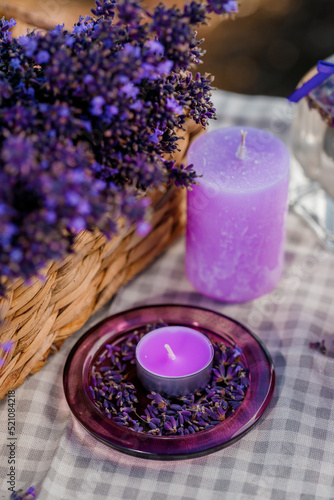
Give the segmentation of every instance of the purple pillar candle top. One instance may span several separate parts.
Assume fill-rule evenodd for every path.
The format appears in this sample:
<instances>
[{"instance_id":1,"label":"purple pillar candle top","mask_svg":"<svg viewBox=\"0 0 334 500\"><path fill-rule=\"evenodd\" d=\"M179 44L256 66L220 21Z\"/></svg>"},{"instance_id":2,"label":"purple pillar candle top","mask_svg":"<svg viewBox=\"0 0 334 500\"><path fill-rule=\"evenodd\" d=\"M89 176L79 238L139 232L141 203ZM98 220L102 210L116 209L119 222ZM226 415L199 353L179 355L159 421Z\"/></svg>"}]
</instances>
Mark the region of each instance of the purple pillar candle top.
<instances>
[{"instance_id":1,"label":"purple pillar candle top","mask_svg":"<svg viewBox=\"0 0 334 500\"><path fill-rule=\"evenodd\" d=\"M139 378L145 387L151 391L161 392L168 395L184 395L204 388L210 379L213 360L213 348L209 339L201 333L188 327L176 326L170 326L157 329L145 335L138 344L136 350L137 373Z\"/></svg>"},{"instance_id":2,"label":"purple pillar candle top","mask_svg":"<svg viewBox=\"0 0 334 500\"><path fill-rule=\"evenodd\" d=\"M285 237L285 222L286 218L290 160L288 150L280 140L268 132L249 127L220 128L200 137L189 147L188 162L193 164L197 173L204 176L198 179L199 185L188 192L187 203L186 275L195 288L203 294L218 300L230 302L241 302L254 299L272 290L278 283L283 272Z\"/></svg>"}]
</instances>

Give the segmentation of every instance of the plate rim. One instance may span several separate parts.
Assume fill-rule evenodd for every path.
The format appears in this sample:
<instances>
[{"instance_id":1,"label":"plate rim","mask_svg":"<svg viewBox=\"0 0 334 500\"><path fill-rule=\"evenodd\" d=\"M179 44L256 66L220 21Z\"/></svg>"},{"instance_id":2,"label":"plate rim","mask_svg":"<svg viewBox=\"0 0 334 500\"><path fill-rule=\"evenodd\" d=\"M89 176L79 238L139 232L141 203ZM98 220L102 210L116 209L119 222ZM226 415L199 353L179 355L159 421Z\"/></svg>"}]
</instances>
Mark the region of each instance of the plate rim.
<instances>
[{"instance_id":1,"label":"plate rim","mask_svg":"<svg viewBox=\"0 0 334 500\"><path fill-rule=\"evenodd\" d=\"M157 460L176 460L194 458L209 454L224 448L233 444L247 434L258 422L266 410L272 398L274 392L276 379L275 368L272 358L265 344L252 329L238 320L228 315L213 310L208 308L186 304L175 304L165 303L161 304L143 305L120 311L105 318L87 330L76 342L72 347L67 357L63 371L63 388L66 400L72 414L82 427L97 440L112 448L130 455L142 458ZM267 382L267 390L257 410L241 429L226 442L218 443L201 450L166 454L160 453L153 453L148 450L139 450L128 447L124 447L109 441L102 437L91 428L84 420L73 407L72 403L69 399L67 377L75 354L88 337L112 320L140 311L150 310L159 308L180 309L185 308L189 310L207 312L229 321L238 326L253 338L267 361L269 378ZM152 440L161 442L181 440L196 436L197 433L189 436L153 436L143 435L146 441ZM220 426L225 425L232 416L216 426L212 429L200 431L201 436L206 432L213 431ZM137 438L139 433L130 429L125 429L132 435L133 432ZM239 409L244 406L242 404L232 417L237 420ZM111 330L107 333L112 337L119 333ZM84 394L83 379L83 370L81 375L82 385L82 390ZM95 353L100 349L104 342L95 349ZM226 339L231 334L224 334ZM201 329L201 323L196 326ZM222 336L221 334L214 332L218 336ZM113 423L108 418L108 423ZM87 403L91 401L87 398ZM93 407L98 411L97 407Z\"/></svg>"}]
</instances>

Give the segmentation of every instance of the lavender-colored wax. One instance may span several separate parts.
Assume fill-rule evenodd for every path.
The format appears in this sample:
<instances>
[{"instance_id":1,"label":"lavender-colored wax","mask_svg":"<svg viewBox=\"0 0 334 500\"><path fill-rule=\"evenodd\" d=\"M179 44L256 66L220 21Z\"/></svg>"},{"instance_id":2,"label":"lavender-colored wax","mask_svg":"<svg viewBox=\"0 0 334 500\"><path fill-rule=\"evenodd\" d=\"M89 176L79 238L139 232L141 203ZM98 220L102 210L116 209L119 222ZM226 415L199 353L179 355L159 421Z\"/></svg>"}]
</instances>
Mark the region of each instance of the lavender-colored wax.
<instances>
[{"instance_id":1,"label":"lavender-colored wax","mask_svg":"<svg viewBox=\"0 0 334 500\"><path fill-rule=\"evenodd\" d=\"M193 164L197 173L204 176L198 180L199 184L188 192L187 205L187 228L185 265L187 277L196 289L205 295L218 300L230 302L241 302L251 300L271 291L278 283L283 273L285 237L285 222L286 218L290 160L288 151L280 140L268 132L249 127L220 128L200 137L191 145L188 155L188 162ZM244 151L240 150L242 130L246 132Z\"/></svg>"},{"instance_id":2,"label":"lavender-colored wax","mask_svg":"<svg viewBox=\"0 0 334 500\"><path fill-rule=\"evenodd\" d=\"M181 326L170 326L157 329L145 335L138 344L136 350L137 373L144 386L149 390L163 393L169 395L185 395L205 387L210 379L213 359L213 348L209 339L204 335L196 330ZM171 357L165 345L168 345L175 357Z\"/></svg>"}]
</instances>

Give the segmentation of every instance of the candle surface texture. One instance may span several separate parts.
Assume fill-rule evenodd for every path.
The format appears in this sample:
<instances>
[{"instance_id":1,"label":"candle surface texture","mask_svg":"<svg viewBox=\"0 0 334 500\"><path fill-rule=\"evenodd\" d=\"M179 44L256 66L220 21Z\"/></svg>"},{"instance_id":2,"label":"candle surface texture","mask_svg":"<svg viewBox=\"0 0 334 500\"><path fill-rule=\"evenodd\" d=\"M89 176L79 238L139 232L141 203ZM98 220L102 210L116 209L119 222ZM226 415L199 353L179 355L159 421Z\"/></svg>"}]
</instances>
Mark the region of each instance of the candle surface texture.
<instances>
[{"instance_id":1,"label":"candle surface texture","mask_svg":"<svg viewBox=\"0 0 334 500\"><path fill-rule=\"evenodd\" d=\"M219 129L208 133L197 139L190 147L187 160L202 177L198 179L199 185L187 194L187 218L186 257L185 264L187 277L198 291L215 299L230 302L241 302L254 299L272 290L278 283L282 275L284 262L285 231L290 159L287 148L280 140L268 132L250 127L234 127Z\"/></svg>"},{"instance_id":2,"label":"candle surface texture","mask_svg":"<svg viewBox=\"0 0 334 500\"><path fill-rule=\"evenodd\" d=\"M146 388L171 395L186 394L204 387L210 378L213 359L213 348L209 339L201 333L191 328L179 326L170 326L157 329L145 335L138 344L136 350L137 372L140 379Z\"/></svg>"}]
</instances>

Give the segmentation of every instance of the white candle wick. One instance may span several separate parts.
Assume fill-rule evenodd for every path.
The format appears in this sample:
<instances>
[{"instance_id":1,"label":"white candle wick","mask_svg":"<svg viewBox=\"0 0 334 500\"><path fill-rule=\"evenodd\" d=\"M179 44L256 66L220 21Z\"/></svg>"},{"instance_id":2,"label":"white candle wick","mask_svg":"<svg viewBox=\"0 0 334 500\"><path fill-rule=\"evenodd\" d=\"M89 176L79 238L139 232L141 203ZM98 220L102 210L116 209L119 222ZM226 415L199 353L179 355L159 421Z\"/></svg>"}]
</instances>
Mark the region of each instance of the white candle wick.
<instances>
[{"instance_id":1,"label":"white candle wick","mask_svg":"<svg viewBox=\"0 0 334 500\"><path fill-rule=\"evenodd\" d=\"M240 144L236 153L236 157L239 159L244 159L245 155L245 141L247 133L247 131L241 130L241 144Z\"/></svg>"},{"instance_id":2,"label":"white candle wick","mask_svg":"<svg viewBox=\"0 0 334 500\"><path fill-rule=\"evenodd\" d=\"M176 357L173 351L169 345L167 344L164 345L164 346L166 349L168 353L169 358L173 360L177 359L176 358Z\"/></svg>"}]
</instances>

